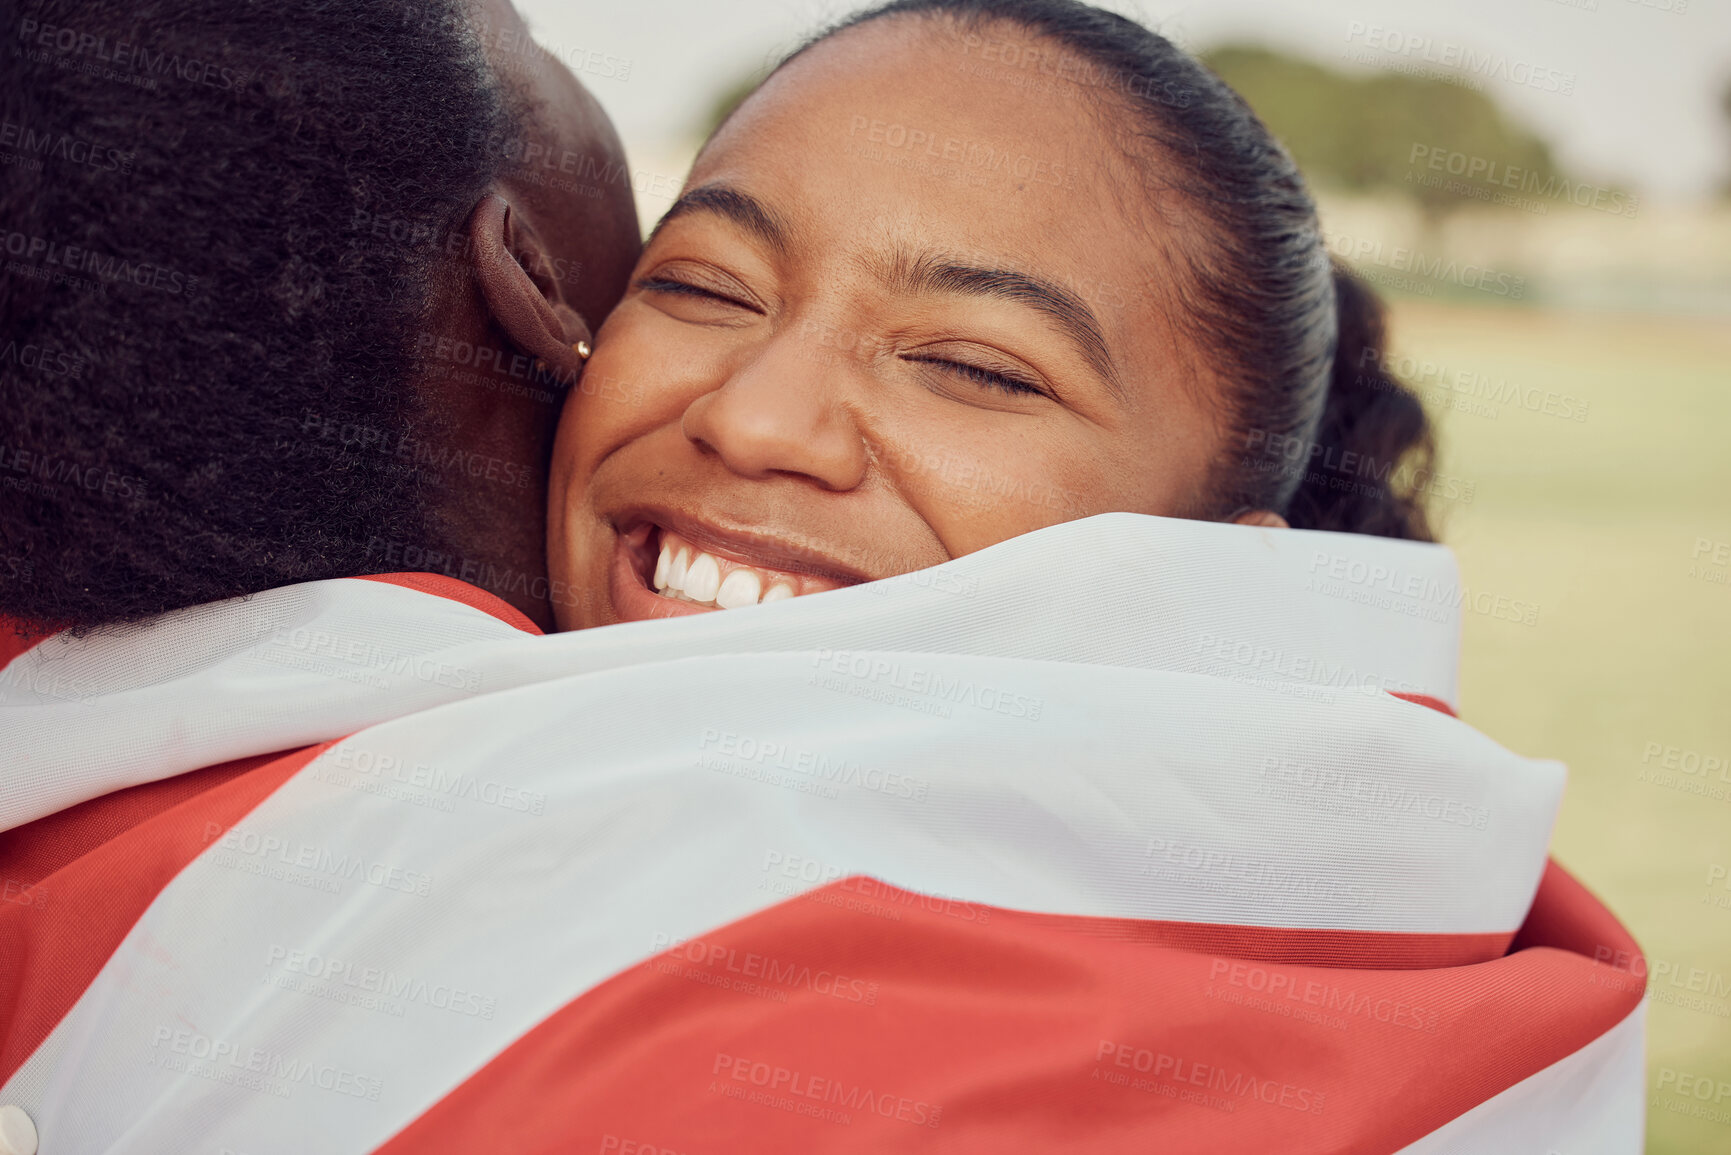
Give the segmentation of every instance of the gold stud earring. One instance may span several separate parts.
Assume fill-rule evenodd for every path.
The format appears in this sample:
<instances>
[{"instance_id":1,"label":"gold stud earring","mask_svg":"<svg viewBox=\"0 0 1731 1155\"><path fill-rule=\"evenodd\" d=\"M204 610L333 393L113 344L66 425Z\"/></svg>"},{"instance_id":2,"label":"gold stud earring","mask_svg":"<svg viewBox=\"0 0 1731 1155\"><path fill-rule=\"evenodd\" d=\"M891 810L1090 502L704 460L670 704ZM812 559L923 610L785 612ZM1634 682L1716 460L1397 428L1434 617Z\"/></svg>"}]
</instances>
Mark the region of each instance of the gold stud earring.
<instances>
[{"instance_id":1,"label":"gold stud earring","mask_svg":"<svg viewBox=\"0 0 1731 1155\"><path fill-rule=\"evenodd\" d=\"M584 341L578 341L571 346L580 359L586 360L592 355L592 349L588 342Z\"/></svg>"}]
</instances>

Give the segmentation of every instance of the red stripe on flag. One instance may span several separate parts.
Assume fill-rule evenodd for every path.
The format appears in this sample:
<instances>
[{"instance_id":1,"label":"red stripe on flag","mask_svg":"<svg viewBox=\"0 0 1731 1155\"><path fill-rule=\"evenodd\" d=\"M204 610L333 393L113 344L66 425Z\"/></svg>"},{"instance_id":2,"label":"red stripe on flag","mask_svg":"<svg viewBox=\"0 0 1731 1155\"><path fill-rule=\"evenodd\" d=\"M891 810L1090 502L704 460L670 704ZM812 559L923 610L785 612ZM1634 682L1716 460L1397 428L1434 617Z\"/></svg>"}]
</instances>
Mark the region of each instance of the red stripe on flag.
<instances>
[{"instance_id":1,"label":"red stripe on flag","mask_svg":"<svg viewBox=\"0 0 1731 1155\"><path fill-rule=\"evenodd\" d=\"M4 669L17 657L31 649L42 640L56 633L59 629L0 615L0 669Z\"/></svg>"},{"instance_id":2,"label":"red stripe on flag","mask_svg":"<svg viewBox=\"0 0 1731 1155\"><path fill-rule=\"evenodd\" d=\"M1533 906L1511 945L1514 952L1543 947L1562 950L1591 959L1595 965L1640 978L1637 984L1643 991L1647 967L1638 944L1605 905L1571 875L1553 860L1548 861ZM1594 980L1603 985L1608 976L1600 975Z\"/></svg>"},{"instance_id":3,"label":"red stripe on flag","mask_svg":"<svg viewBox=\"0 0 1731 1155\"><path fill-rule=\"evenodd\" d=\"M967 914L873 883L879 902L862 900L856 879L815 891L681 945L598 986L547 1018L380 1149L381 1155L428 1155L456 1150L499 1150L521 1155L570 1151L785 1152L1192 1152L1213 1155L1392 1152L1599 1037L1633 1009L1640 990L1594 983L1598 968L1574 946L1608 936L1616 921L1554 865L1525 935L1533 948L1477 965L1417 971L1306 967L1217 956L1089 933L1091 926L973 905ZM1399 966L1407 948L1395 944L1383 962Z\"/></svg>"},{"instance_id":4,"label":"red stripe on flag","mask_svg":"<svg viewBox=\"0 0 1731 1155\"><path fill-rule=\"evenodd\" d=\"M1249 960L1307 965L1392 970L1408 970L1463 966L1504 956L1516 932L1467 934L1421 933L1270 927L1051 914L1009 910L914 894L871 878L857 877L837 881L836 887L867 899L883 896L891 907L910 902L965 920L969 910L992 911L991 918L1019 920L1081 934Z\"/></svg>"},{"instance_id":5,"label":"red stripe on flag","mask_svg":"<svg viewBox=\"0 0 1731 1155\"><path fill-rule=\"evenodd\" d=\"M1452 717L1458 717L1457 713L1449 704L1442 700L1431 696L1419 693L1396 692L1390 691L1391 696L1438 711Z\"/></svg>"},{"instance_id":6,"label":"red stripe on flag","mask_svg":"<svg viewBox=\"0 0 1731 1155\"><path fill-rule=\"evenodd\" d=\"M160 891L218 835L237 822L325 748L321 745L286 754L258 756L119 791L22 826L4 835L0 855L0 959L0 1083L9 1078L70 1010Z\"/></svg>"},{"instance_id":7,"label":"red stripe on flag","mask_svg":"<svg viewBox=\"0 0 1731 1155\"><path fill-rule=\"evenodd\" d=\"M231 761L204 769L126 788L69 807L0 835L0 877L31 886L107 842L120 837L143 822L234 778L284 756L288 750Z\"/></svg>"}]
</instances>

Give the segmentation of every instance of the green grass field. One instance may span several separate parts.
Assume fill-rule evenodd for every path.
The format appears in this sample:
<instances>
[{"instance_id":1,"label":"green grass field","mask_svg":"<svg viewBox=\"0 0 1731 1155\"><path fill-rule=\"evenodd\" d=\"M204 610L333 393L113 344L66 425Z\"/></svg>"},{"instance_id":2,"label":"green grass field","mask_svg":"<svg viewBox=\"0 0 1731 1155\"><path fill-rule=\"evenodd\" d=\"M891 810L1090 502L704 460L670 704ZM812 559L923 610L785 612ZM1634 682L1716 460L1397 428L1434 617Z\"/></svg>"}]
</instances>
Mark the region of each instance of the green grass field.
<instances>
[{"instance_id":1,"label":"green grass field","mask_svg":"<svg viewBox=\"0 0 1731 1155\"><path fill-rule=\"evenodd\" d=\"M1466 393L1448 393L1468 408L1435 405L1443 390L1427 390L1441 433L1441 470L1473 485L1472 500L1442 504L1443 539L1456 550L1467 586L1540 605L1532 627L1468 613L1464 634L1462 709L1465 719L1521 754L1562 759L1570 768L1570 783L1552 846L1556 857L1609 903L1639 939L1649 958L1649 1155L1694 1155L1731 1151L1731 1099L1718 1102L1719 1119L1689 1115L1692 1101L1659 1084L1666 1069L1731 1083L1731 769L1674 774L1673 782L1718 790L1717 798L1640 776L1662 768L1663 753L1642 765L1651 743L1714 758L1731 767L1731 590L1722 546L1717 566L1699 543L1731 543L1731 329L1722 319L1636 318L1402 302L1394 304L1392 344L1399 353L1446 366L1446 381L1487 379L1498 393L1518 389L1535 405L1546 390L1587 401L1586 419L1577 421L1507 403L1476 411Z\"/></svg>"}]
</instances>

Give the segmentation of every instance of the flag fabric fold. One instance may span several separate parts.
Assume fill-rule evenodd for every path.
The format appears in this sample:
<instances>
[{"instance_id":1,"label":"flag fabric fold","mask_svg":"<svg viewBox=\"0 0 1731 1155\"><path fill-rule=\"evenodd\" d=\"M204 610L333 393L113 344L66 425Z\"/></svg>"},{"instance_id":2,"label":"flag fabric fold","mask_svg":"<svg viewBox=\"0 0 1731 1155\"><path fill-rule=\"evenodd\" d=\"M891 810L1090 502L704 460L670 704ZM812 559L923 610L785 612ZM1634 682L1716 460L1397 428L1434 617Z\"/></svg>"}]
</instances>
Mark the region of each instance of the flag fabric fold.
<instances>
[{"instance_id":1,"label":"flag fabric fold","mask_svg":"<svg viewBox=\"0 0 1731 1155\"><path fill-rule=\"evenodd\" d=\"M317 582L186 612L107 637L49 638L5 668L0 865L43 901L0 908L0 1100L29 1110L49 1152L183 1151L190 1135L214 1150L426 1153L482 1144L517 1151L1171 1150L1176 1151L1638 1151L1642 1126L1640 989L1610 960L1634 957L1628 934L1545 855L1564 769L1514 755L1452 717L1462 589L1446 549L1377 539L1109 515L1061 525L905 578L753 609L538 638L485 596L430 579Z\"/></svg>"}]
</instances>

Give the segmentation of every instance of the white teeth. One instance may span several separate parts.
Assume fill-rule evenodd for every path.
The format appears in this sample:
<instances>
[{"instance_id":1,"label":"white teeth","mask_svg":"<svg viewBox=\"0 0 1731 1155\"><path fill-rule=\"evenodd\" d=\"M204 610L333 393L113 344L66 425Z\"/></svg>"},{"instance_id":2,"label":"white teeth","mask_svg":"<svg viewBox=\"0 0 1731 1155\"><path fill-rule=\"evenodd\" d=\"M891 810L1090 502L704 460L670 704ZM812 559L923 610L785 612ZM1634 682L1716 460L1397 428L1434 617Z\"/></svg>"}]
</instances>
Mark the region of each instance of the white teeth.
<instances>
[{"instance_id":1,"label":"white teeth","mask_svg":"<svg viewBox=\"0 0 1731 1155\"><path fill-rule=\"evenodd\" d=\"M765 592L764 586L771 576L756 568L729 562L725 581L719 558L686 545L675 536L662 542L650 585L659 593L668 598L726 609L788 599L798 596L794 582L777 578Z\"/></svg>"},{"instance_id":2,"label":"white teeth","mask_svg":"<svg viewBox=\"0 0 1731 1155\"><path fill-rule=\"evenodd\" d=\"M698 602L707 602L715 600L721 583L720 568L715 558L705 553L699 553L691 563L681 587L687 596Z\"/></svg>"},{"instance_id":3,"label":"white teeth","mask_svg":"<svg viewBox=\"0 0 1731 1155\"><path fill-rule=\"evenodd\" d=\"M762 590L762 584L757 574L747 569L734 569L722 582L715 598L716 604L725 609L757 604Z\"/></svg>"},{"instance_id":4,"label":"white teeth","mask_svg":"<svg viewBox=\"0 0 1731 1155\"><path fill-rule=\"evenodd\" d=\"M665 590L668 585L668 579L671 562L672 551L668 545L662 544L653 579L653 587L658 591Z\"/></svg>"}]
</instances>

